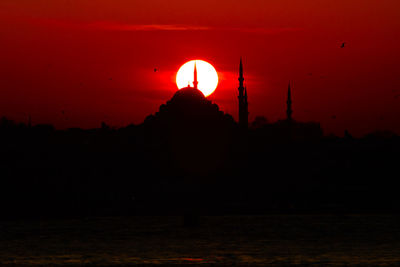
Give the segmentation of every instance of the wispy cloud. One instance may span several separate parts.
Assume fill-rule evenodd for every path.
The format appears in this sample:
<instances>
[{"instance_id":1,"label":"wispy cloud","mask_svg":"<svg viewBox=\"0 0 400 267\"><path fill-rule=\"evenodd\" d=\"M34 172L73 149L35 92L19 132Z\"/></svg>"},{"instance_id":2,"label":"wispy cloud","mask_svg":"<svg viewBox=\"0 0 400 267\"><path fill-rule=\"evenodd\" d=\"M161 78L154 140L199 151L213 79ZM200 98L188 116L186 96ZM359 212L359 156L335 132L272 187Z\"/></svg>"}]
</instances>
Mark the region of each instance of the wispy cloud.
<instances>
[{"instance_id":1,"label":"wispy cloud","mask_svg":"<svg viewBox=\"0 0 400 267\"><path fill-rule=\"evenodd\" d=\"M275 28L259 27L227 27L205 26L188 25L176 24L129 24L109 22L98 22L87 25L88 28L95 29L107 30L118 31L223 31L242 32L262 34L273 34L285 32L290 32L303 30L301 28L279 27Z\"/></svg>"},{"instance_id":2,"label":"wispy cloud","mask_svg":"<svg viewBox=\"0 0 400 267\"><path fill-rule=\"evenodd\" d=\"M169 24L126 24L110 22L97 22L86 25L88 28L95 29L107 30L118 31L191 31L208 30L211 28L204 26L183 25Z\"/></svg>"},{"instance_id":3,"label":"wispy cloud","mask_svg":"<svg viewBox=\"0 0 400 267\"><path fill-rule=\"evenodd\" d=\"M35 22L47 26L68 28L92 30L117 31L125 31L130 32L141 31L210 31L233 32L239 32L259 34L276 34L280 33L302 31L302 28L286 27L252 27L248 26L242 27L230 27L208 26L181 24L143 24L123 23L106 21L88 22L68 21L64 20L46 19L36 19Z\"/></svg>"}]
</instances>

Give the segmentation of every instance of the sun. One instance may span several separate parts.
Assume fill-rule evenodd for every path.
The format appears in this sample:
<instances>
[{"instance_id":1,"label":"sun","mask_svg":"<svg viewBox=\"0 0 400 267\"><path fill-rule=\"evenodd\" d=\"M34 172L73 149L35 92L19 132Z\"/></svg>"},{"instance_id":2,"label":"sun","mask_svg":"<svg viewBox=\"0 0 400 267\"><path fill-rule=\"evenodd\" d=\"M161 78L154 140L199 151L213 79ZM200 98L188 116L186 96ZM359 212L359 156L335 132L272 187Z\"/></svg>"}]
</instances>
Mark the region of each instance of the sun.
<instances>
[{"instance_id":1,"label":"sun","mask_svg":"<svg viewBox=\"0 0 400 267\"><path fill-rule=\"evenodd\" d=\"M189 86L193 87L194 75L194 66L196 62L198 84L198 88L206 97L210 95L214 92L217 87L218 83L218 76L217 72L213 66L209 63L205 61L201 60L191 60L182 65L178 71L176 77L176 82L178 89L181 89Z\"/></svg>"}]
</instances>

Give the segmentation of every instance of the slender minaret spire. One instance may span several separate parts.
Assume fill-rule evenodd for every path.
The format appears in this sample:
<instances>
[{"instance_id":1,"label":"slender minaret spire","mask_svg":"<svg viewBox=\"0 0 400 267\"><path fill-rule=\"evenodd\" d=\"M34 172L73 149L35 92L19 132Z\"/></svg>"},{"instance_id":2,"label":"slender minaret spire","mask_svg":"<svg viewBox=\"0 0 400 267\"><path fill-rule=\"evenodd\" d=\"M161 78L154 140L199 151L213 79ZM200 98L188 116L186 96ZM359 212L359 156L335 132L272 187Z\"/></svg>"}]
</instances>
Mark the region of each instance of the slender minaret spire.
<instances>
[{"instance_id":1,"label":"slender minaret spire","mask_svg":"<svg viewBox=\"0 0 400 267\"><path fill-rule=\"evenodd\" d=\"M197 73L196 61L195 60L194 67L194 79L193 83L194 89L198 89L198 86Z\"/></svg>"},{"instance_id":2,"label":"slender minaret spire","mask_svg":"<svg viewBox=\"0 0 400 267\"><path fill-rule=\"evenodd\" d=\"M287 103L287 112L286 110L287 116L287 120L290 121L292 120L292 112L293 114L292 107L291 92L290 81L288 86Z\"/></svg>"},{"instance_id":3,"label":"slender minaret spire","mask_svg":"<svg viewBox=\"0 0 400 267\"><path fill-rule=\"evenodd\" d=\"M238 77L239 83L239 88L243 88L244 77L243 76L243 69L242 58L240 58L239 73L239 79Z\"/></svg>"},{"instance_id":4,"label":"slender minaret spire","mask_svg":"<svg viewBox=\"0 0 400 267\"><path fill-rule=\"evenodd\" d=\"M238 87L239 94L238 98L239 102L239 124L241 128L247 129L248 127L248 111L247 92L247 88L244 87L243 67L242 58L240 58L239 73L239 79L238 77L239 85L239 89Z\"/></svg>"}]
</instances>

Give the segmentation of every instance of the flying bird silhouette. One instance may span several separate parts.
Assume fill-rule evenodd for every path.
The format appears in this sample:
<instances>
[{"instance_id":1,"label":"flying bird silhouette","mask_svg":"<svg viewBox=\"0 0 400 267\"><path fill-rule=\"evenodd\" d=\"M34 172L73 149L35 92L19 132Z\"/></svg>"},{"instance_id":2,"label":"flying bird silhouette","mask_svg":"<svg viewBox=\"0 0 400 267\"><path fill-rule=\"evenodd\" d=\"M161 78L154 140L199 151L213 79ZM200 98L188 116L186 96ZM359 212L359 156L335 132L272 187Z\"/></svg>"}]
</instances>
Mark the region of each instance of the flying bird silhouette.
<instances>
[{"instance_id":1,"label":"flying bird silhouette","mask_svg":"<svg viewBox=\"0 0 400 267\"><path fill-rule=\"evenodd\" d=\"M343 42L340 47L340 48L344 48L346 43L347 42Z\"/></svg>"},{"instance_id":2,"label":"flying bird silhouette","mask_svg":"<svg viewBox=\"0 0 400 267\"><path fill-rule=\"evenodd\" d=\"M159 70L156 68L154 68L154 72L157 72Z\"/></svg>"}]
</instances>

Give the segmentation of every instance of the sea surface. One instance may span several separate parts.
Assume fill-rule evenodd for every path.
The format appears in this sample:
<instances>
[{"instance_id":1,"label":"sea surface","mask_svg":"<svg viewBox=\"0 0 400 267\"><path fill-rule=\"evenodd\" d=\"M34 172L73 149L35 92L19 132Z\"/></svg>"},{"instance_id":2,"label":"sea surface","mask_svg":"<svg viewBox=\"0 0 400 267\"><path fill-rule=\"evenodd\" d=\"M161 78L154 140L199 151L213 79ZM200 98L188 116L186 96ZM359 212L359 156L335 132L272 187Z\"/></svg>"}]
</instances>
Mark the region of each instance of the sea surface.
<instances>
[{"instance_id":1,"label":"sea surface","mask_svg":"<svg viewBox=\"0 0 400 267\"><path fill-rule=\"evenodd\" d=\"M198 227L183 227L182 217L150 216L39 220L0 221L0 266L124 266L128 265L165 266L181 265L204 266L395 266L400 265L400 216L396 215L279 215L257 216L200 216Z\"/></svg>"}]
</instances>

